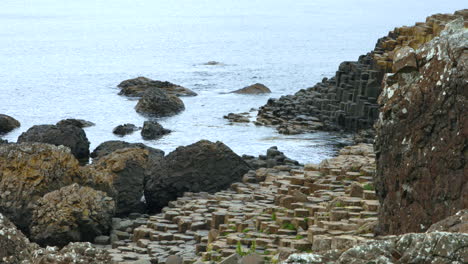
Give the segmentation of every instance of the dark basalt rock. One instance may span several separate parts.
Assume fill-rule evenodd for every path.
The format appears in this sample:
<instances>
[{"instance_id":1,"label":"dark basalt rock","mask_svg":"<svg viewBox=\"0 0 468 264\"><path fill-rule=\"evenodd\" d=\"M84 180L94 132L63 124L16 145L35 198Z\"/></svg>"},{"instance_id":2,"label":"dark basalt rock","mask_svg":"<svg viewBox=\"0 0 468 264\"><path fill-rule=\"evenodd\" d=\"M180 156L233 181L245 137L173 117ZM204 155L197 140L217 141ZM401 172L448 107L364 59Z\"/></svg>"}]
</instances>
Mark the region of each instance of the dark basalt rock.
<instances>
[{"instance_id":1,"label":"dark basalt rock","mask_svg":"<svg viewBox=\"0 0 468 264\"><path fill-rule=\"evenodd\" d=\"M124 125L119 125L113 129L113 133L120 136L124 136L130 134L131 134L135 131L139 130L140 129L133 124L122 124Z\"/></svg>"},{"instance_id":2,"label":"dark basalt rock","mask_svg":"<svg viewBox=\"0 0 468 264\"><path fill-rule=\"evenodd\" d=\"M238 90L232 92L232 93L243 94L260 94L271 93L271 91L269 88L264 85L260 83L256 83L256 84L251 85Z\"/></svg>"},{"instance_id":3,"label":"dark basalt rock","mask_svg":"<svg viewBox=\"0 0 468 264\"><path fill-rule=\"evenodd\" d=\"M120 83L118 86L121 90L119 95L123 95L133 97L139 97L143 96L144 92L152 88L156 88L161 89L165 91L169 94L177 96L196 96L197 94L189 89L186 88L179 85L174 84L170 82L153 80L145 77L137 77L137 78L126 80Z\"/></svg>"},{"instance_id":4,"label":"dark basalt rock","mask_svg":"<svg viewBox=\"0 0 468 264\"><path fill-rule=\"evenodd\" d=\"M184 103L177 97L173 95L167 94L164 90L156 88L151 88L146 91L138 102L135 108L138 113L146 114L151 115L157 117L162 117L171 116L177 114L185 109Z\"/></svg>"},{"instance_id":5,"label":"dark basalt rock","mask_svg":"<svg viewBox=\"0 0 468 264\"><path fill-rule=\"evenodd\" d=\"M268 148L266 155L261 155L257 157L247 155L243 155L242 158L248 163L250 167L254 169L265 168L272 168L276 166L282 165L299 166L300 164L299 162L286 157L284 153L278 150L279 149L275 146Z\"/></svg>"},{"instance_id":6,"label":"dark basalt rock","mask_svg":"<svg viewBox=\"0 0 468 264\"><path fill-rule=\"evenodd\" d=\"M2 114L0 114L0 134L2 134L10 132L14 129L20 127L20 122L10 116Z\"/></svg>"},{"instance_id":7,"label":"dark basalt rock","mask_svg":"<svg viewBox=\"0 0 468 264\"><path fill-rule=\"evenodd\" d=\"M81 128L90 127L95 125L95 123L81 119L65 119L60 121L55 125L59 126L68 125L73 125Z\"/></svg>"},{"instance_id":8,"label":"dark basalt rock","mask_svg":"<svg viewBox=\"0 0 468 264\"><path fill-rule=\"evenodd\" d=\"M245 173L251 169L247 163L222 142L212 142L203 140L188 146L179 147L162 159L153 161L146 172L148 180L145 187L145 197L150 211L155 212L159 210L169 202L183 195L184 192L215 192L229 187L233 182L240 181Z\"/></svg>"},{"instance_id":9,"label":"dark basalt rock","mask_svg":"<svg viewBox=\"0 0 468 264\"><path fill-rule=\"evenodd\" d=\"M141 132L143 139L148 140L158 139L164 135L168 134L172 131L171 130L163 128L160 124L154 121L145 121Z\"/></svg>"},{"instance_id":10,"label":"dark basalt rock","mask_svg":"<svg viewBox=\"0 0 468 264\"><path fill-rule=\"evenodd\" d=\"M20 135L18 139L18 143L29 142L37 142L46 143L58 146L62 145L70 148L73 155L78 159L88 159L89 155L89 147L90 143L87 138L85 132L82 128L72 125L37 125L32 127L25 132Z\"/></svg>"},{"instance_id":11,"label":"dark basalt rock","mask_svg":"<svg viewBox=\"0 0 468 264\"><path fill-rule=\"evenodd\" d=\"M140 143L130 143L123 141L111 140L113 141L107 141L102 143L92 152L90 156L92 157L94 161L99 160L100 158L105 156L119 149L130 148L137 148L146 149L149 151L149 155L152 156L159 156L161 157L165 155L164 151L150 147L144 144Z\"/></svg>"},{"instance_id":12,"label":"dark basalt rock","mask_svg":"<svg viewBox=\"0 0 468 264\"><path fill-rule=\"evenodd\" d=\"M466 84L468 77L468 54L466 50L468 43L468 33L464 27L463 19L459 19L447 25L440 37L434 39L415 51L404 50L395 54L402 61L416 57L418 67L403 67L395 74L386 76L383 83L383 91L379 99L380 107L380 117L376 125L377 136L375 144L377 167L375 182L376 191L380 201L378 234L398 234L424 231L434 223L454 214L459 210L467 208L468 202L468 164L467 160L468 130L468 90ZM401 64L414 65L414 62Z\"/></svg>"}]
</instances>

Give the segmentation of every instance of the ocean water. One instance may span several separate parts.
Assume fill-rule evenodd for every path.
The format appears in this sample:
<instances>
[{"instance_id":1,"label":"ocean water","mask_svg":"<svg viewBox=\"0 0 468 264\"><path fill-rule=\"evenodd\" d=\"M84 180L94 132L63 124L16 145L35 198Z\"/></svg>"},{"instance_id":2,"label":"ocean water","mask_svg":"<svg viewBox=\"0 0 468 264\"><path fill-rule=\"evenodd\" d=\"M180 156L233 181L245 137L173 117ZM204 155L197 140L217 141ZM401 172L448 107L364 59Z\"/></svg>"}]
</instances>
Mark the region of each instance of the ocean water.
<instances>
[{"instance_id":1,"label":"ocean water","mask_svg":"<svg viewBox=\"0 0 468 264\"><path fill-rule=\"evenodd\" d=\"M317 162L335 154L337 143L343 142L341 136L324 132L291 136L280 135L274 129L247 124L230 125L222 116L231 112L245 112L262 105L271 97L279 97L313 85L324 77L332 76L342 60L353 60L372 49L376 41L396 26L411 25L434 13L444 13L466 8L466 1L385 1L362 0L358 1L306 0L285 1L275 0L239 0L235 1L211 0L188 1L128 0L101 1L95 0L66 1L61 0L0 0L0 113L11 115L21 122L23 126L3 137L12 141L31 126L39 124L53 124L64 118L80 118L95 122L96 126L85 129L92 149L103 141L119 139L131 142L142 142L169 152L181 145L187 145L202 139L223 141L239 154L263 154L269 146L277 145L287 155L302 162ZM139 131L123 138L112 135L112 129L119 124L132 123L141 126L146 118L134 112L135 100L117 95L120 81L139 76L170 81L198 92L198 97L183 98L187 110L179 115L157 120L165 127L174 131L157 141L142 141ZM257 82L265 84L274 92L269 95L239 95L226 93ZM202 63L215 60L224 64L216 66L207 66Z\"/></svg>"}]
</instances>

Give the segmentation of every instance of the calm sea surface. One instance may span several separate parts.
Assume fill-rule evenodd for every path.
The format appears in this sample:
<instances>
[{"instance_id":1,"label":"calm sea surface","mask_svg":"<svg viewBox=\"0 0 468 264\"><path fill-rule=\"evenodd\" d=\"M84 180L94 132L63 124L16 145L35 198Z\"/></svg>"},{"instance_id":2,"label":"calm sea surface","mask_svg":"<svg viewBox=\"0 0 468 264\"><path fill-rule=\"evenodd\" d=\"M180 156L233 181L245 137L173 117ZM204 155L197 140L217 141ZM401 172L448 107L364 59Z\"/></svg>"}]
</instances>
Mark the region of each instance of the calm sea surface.
<instances>
[{"instance_id":1,"label":"calm sea surface","mask_svg":"<svg viewBox=\"0 0 468 264\"><path fill-rule=\"evenodd\" d=\"M342 140L334 134L320 133L295 136L278 135L274 129L243 124L229 125L222 115L232 112L243 112L265 104L269 97L279 97L313 85L324 77L332 76L342 60L353 60L372 49L377 39L396 26L411 25L433 13L450 12L467 7L465 1L401 1L382 1L366 0L358 1L304 0L287 1L271 0L200 0L196 1L122 0L103 1L93 0L68 1L62 0L0 0L0 113L11 115L22 123L22 127L3 137L12 141L31 126L39 124L52 124L64 118L82 118L97 124L85 130L93 148L103 141L120 139L132 142L143 142L139 133L120 138L112 134L112 128L123 123L132 123L141 126L145 118L134 111L136 101L117 95L119 91L116 86L120 81L139 76L145 76L159 80L167 80L194 90L200 96L184 99L186 111L176 116L159 120L162 125L175 132L156 141L145 141L146 144L168 151L203 139L223 141L239 154L262 154L269 146L276 145L289 156L302 162L317 162L334 154L336 143ZM270 95L250 96L225 93L257 82L265 84L274 92ZM213 60L223 62L223 66L207 66L202 64Z\"/></svg>"}]
</instances>

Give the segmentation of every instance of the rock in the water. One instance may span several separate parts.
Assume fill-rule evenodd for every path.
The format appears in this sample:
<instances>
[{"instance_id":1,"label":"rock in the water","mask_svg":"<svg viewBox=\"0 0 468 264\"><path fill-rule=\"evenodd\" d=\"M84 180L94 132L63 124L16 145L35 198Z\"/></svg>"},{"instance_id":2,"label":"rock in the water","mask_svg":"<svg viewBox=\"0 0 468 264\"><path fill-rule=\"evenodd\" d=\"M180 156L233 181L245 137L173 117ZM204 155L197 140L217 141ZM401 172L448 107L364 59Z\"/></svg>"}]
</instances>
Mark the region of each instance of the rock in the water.
<instances>
[{"instance_id":1,"label":"rock in the water","mask_svg":"<svg viewBox=\"0 0 468 264\"><path fill-rule=\"evenodd\" d=\"M64 246L70 242L94 241L95 237L109 232L112 222L112 218L115 208L115 204L112 198L107 196L105 192L97 191L89 187L83 187L76 183L52 192L48 193L38 200L34 206L32 219L30 229L32 240L42 245Z\"/></svg>"},{"instance_id":2,"label":"rock in the water","mask_svg":"<svg viewBox=\"0 0 468 264\"><path fill-rule=\"evenodd\" d=\"M148 169L147 173L148 181L145 187L145 196L148 206L151 211L158 211L170 201L174 200L185 192L215 192L229 187L231 183L241 180L242 177L250 168L246 162L222 142L213 143L209 141L203 140L188 146L179 147L158 162L154 162Z\"/></svg>"},{"instance_id":3,"label":"rock in the water","mask_svg":"<svg viewBox=\"0 0 468 264\"><path fill-rule=\"evenodd\" d=\"M154 88L146 90L142 97L138 102L135 108L137 112L151 115L157 117L162 117L171 116L176 114L184 110L185 108L183 101L174 95L169 94L162 89Z\"/></svg>"},{"instance_id":4,"label":"rock in the water","mask_svg":"<svg viewBox=\"0 0 468 264\"><path fill-rule=\"evenodd\" d=\"M65 146L71 149L72 154L79 159L88 159L89 155L89 147L90 143L87 138L86 134L82 128L72 125L62 125L58 126L54 125L37 125L32 127L25 132L20 135L18 139L18 143L29 142L37 142L46 143L58 146L61 145Z\"/></svg>"},{"instance_id":5,"label":"rock in the water","mask_svg":"<svg viewBox=\"0 0 468 264\"><path fill-rule=\"evenodd\" d=\"M244 114L240 114L230 113L229 114L223 117L223 118L227 119L231 122L244 123L249 123L250 121L248 115Z\"/></svg>"},{"instance_id":6,"label":"rock in the water","mask_svg":"<svg viewBox=\"0 0 468 264\"><path fill-rule=\"evenodd\" d=\"M4 215L0 213L0 263L20 263L23 261L28 261L32 260L33 255L34 251L39 248L36 244L30 243L29 239L19 230L17 229L15 225L8 220Z\"/></svg>"},{"instance_id":7,"label":"rock in the water","mask_svg":"<svg viewBox=\"0 0 468 264\"><path fill-rule=\"evenodd\" d=\"M154 80L144 77L137 77L137 78L126 80L120 83L118 87L122 89L118 95L124 95L134 97L139 97L143 96L144 92L152 88L156 88L161 89L165 91L169 94L177 96L196 96L197 94L189 89L166 81L160 81Z\"/></svg>"},{"instance_id":8,"label":"rock in the water","mask_svg":"<svg viewBox=\"0 0 468 264\"><path fill-rule=\"evenodd\" d=\"M147 167L149 151L141 148L126 148L119 149L99 159L91 165L82 168L82 172L86 179L85 185L90 186L98 190L107 192L109 196L113 197L116 202L116 215L125 215L134 212L144 212L146 205L140 200L143 196L145 173Z\"/></svg>"},{"instance_id":9,"label":"rock in the water","mask_svg":"<svg viewBox=\"0 0 468 264\"><path fill-rule=\"evenodd\" d=\"M10 116L2 114L0 114L0 134L7 133L11 131L16 128L20 127L20 122Z\"/></svg>"},{"instance_id":10,"label":"rock in the water","mask_svg":"<svg viewBox=\"0 0 468 264\"><path fill-rule=\"evenodd\" d=\"M379 102L382 106L379 120L376 125L377 131L375 146L377 157L377 171L375 179L377 194L381 203L378 230L380 234L398 234L425 231L434 223L454 214L458 211L467 207L468 202L468 167L466 147L468 143L468 97L466 83L468 76L468 54L466 50L468 43L468 33L462 18L448 24L440 36L427 43L415 52L418 68L408 67L392 75L386 75L383 84L383 91L379 98ZM414 53L405 53L413 59ZM401 56L400 61L407 60Z\"/></svg>"},{"instance_id":11,"label":"rock in the water","mask_svg":"<svg viewBox=\"0 0 468 264\"><path fill-rule=\"evenodd\" d=\"M251 85L238 90L232 92L232 93L245 94L260 94L271 93L271 90L267 87L264 85L260 83L256 83L256 84Z\"/></svg>"},{"instance_id":12,"label":"rock in the water","mask_svg":"<svg viewBox=\"0 0 468 264\"><path fill-rule=\"evenodd\" d=\"M135 131L139 130L140 129L133 124L122 124L124 125L119 125L113 129L113 133L117 135L124 136L130 134L131 134Z\"/></svg>"},{"instance_id":13,"label":"rock in the water","mask_svg":"<svg viewBox=\"0 0 468 264\"><path fill-rule=\"evenodd\" d=\"M20 228L27 231L31 217L31 209L32 203L47 193L81 180L79 172L79 163L66 147L39 143L23 143L21 144L12 144L0 145L0 211L4 214Z\"/></svg>"},{"instance_id":14,"label":"rock in the water","mask_svg":"<svg viewBox=\"0 0 468 264\"><path fill-rule=\"evenodd\" d=\"M145 121L141 132L143 139L148 140L156 139L161 137L171 132L171 130L163 128L158 122L152 121Z\"/></svg>"},{"instance_id":15,"label":"rock in the water","mask_svg":"<svg viewBox=\"0 0 468 264\"><path fill-rule=\"evenodd\" d=\"M65 119L60 121L55 125L59 126L68 125L73 125L81 128L90 127L95 125L95 123L81 119Z\"/></svg>"},{"instance_id":16,"label":"rock in the water","mask_svg":"<svg viewBox=\"0 0 468 264\"><path fill-rule=\"evenodd\" d=\"M149 155L152 156L164 156L164 151L150 147L144 144L140 143L130 143L123 141L114 140L110 141L107 141L102 143L92 152L90 156L95 160L93 161L99 160L100 158L105 156L119 149L128 148L135 148L146 149L149 151Z\"/></svg>"},{"instance_id":17,"label":"rock in the water","mask_svg":"<svg viewBox=\"0 0 468 264\"><path fill-rule=\"evenodd\" d=\"M279 151L277 147L273 146L268 149L266 155L259 155L257 158L252 156L244 155L242 157L253 169L266 168L272 168L279 165L299 165L301 164L297 161L287 158L283 152Z\"/></svg>"}]
</instances>

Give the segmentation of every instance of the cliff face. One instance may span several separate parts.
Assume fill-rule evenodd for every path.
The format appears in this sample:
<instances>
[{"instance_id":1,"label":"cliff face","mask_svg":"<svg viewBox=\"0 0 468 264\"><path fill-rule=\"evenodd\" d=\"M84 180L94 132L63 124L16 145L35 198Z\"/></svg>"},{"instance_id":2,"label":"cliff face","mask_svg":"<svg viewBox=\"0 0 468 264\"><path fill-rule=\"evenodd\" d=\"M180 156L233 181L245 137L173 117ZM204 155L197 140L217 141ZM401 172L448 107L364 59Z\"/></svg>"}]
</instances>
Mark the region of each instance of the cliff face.
<instances>
[{"instance_id":1,"label":"cliff face","mask_svg":"<svg viewBox=\"0 0 468 264\"><path fill-rule=\"evenodd\" d=\"M455 213L459 210L468 207L468 168L467 164L468 152L468 31L464 26L464 20L460 18L448 24L439 36L415 50L411 45L399 49L394 55L392 66L395 73L385 75L383 82L383 90L379 98L380 112L376 127L377 135L375 145L377 164L375 180L377 194L381 203L379 218L378 234L398 234L425 231L431 224Z\"/></svg>"},{"instance_id":2,"label":"cliff face","mask_svg":"<svg viewBox=\"0 0 468 264\"><path fill-rule=\"evenodd\" d=\"M288 134L295 134L317 130L334 130L341 129L349 131L356 131L371 128L378 116L378 109L377 98L381 92L381 83L385 73L395 72L393 59L395 52L404 47L410 47L415 49L439 35L446 23L460 17L468 18L468 9L459 11L452 14L439 14L428 17L425 23L418 23L414 26L396 28L385 37L379 39L374 50L367 54L359 57L358 61L349 61L341 63L334 77L326 79L310 88L301 90L293 95L284 96L278 99L270 99L266 105L260 108L256 124L276 126L279 133Z\"/></svg>"}]
</instances>

